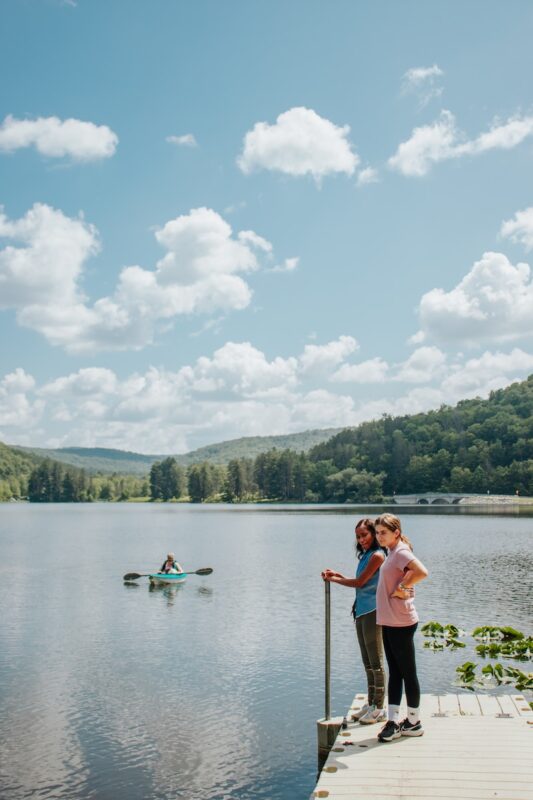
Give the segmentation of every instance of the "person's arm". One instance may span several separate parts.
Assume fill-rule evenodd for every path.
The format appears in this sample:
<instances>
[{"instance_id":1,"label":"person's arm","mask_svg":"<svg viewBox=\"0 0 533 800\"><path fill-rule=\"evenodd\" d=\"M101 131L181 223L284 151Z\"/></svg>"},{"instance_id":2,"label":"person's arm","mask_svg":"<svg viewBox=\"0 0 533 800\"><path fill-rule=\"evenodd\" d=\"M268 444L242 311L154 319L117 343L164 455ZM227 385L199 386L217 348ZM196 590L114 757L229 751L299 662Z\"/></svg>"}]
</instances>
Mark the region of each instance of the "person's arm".
<instances>
[{"instance_id":1,"label":"person's arm","mask_svg":"<svg viewBox=\"0 0 533 800\"><path fill-rule=\"evenodd\" d=\"M414 585L427 577L429 573L425 566L417 559L413 558L407 565L406 570L401 581L398 586L392 594L392 597L397 597L405 599L411 596Z\"/></svg>"},{"instance_id":2,"label":"person's arm","mask_svg":"<svg viewBox=\"0 0 533 800\"><path fill-rule=\"evenodd\" d=\"M173 564L175 569L180 573L184 572L183 571L182 567L179 562L174 561Z\"/></svg>"},{"instance_id":3,"label":"person's arm","mask_svg":"<svg viewBox=\"0 0 533 800\"><path fill-rule=\"evenodd\" d=\"M381 566L384 560L384 554L380 551L375 551L371 557L368 564L358 578L348 578L341 574L328 569L322 573L323 579L341 585L353 588L359 588L365 585Z\"/></svg>"}]
</instances>

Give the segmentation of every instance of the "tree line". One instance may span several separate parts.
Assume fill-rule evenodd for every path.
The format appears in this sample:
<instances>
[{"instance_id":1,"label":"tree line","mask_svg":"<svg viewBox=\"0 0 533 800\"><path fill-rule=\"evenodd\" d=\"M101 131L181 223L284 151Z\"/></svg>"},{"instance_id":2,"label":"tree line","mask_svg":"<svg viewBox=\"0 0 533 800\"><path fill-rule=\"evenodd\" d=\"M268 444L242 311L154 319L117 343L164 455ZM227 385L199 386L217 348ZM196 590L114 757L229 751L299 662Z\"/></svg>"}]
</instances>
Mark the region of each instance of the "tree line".
<instances>
[{"instance_id":1,"label":"tree line","mask_svg":"<svg viewBox=\"0 0 533 800\"><path fill-rule=\"evenodd\" d=\"M377 502L393 495L433 491L452 492L533 495L533 375L528 380L492 393L487 400L465 400L452 407L444 406L428 413L393 418L389 416L345 430L305 453L273 448L252 458L235 458L224 466L205 461L185 468L169 457L153 464L146 480L127 476L89 476L81 470L46 461L35 467L28 480L28 498L34 501L70 502L74 501L148 499L155 501L174 500L240 502L265 500L287 502Z\"/></svg>"},{"instance_id":2,"label":"tree line","mask_svg":"<svg viewBox=\"0 0 533 800\"><path fill-rule=\"evenodd\" d=\"M125 501L135 498L148 497L149 492L147 479L140 479L133 476L121 475L89 475L83 470L67 466L49 459L45 459L33 468L27 483L27 497L30 502L91 502L99 500L104 501Z\"/></svg>"}]
</instances>

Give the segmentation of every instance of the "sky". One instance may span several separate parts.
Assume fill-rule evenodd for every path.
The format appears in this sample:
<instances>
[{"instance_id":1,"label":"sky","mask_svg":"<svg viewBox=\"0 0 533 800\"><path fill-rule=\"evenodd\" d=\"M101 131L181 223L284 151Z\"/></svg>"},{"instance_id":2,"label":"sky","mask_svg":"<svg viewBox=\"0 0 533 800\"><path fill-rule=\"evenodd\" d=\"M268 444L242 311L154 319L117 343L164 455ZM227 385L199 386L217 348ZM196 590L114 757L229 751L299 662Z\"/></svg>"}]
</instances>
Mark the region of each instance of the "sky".
<instances>
[{"instance_id":1,"label":"sky","mask_svg":"<svg viewBox=\"0 0 533 800\"><path fill-rule=\"evenodd\" d=\"M527 0L445 0L104 0L3 0L0 9L0 302L0 441L43 447L111 447L146 453L180 453L227 439L356 425L369 419L424 411L490 392L533 374L533 4Z\"/></svg>"}]
</instances>

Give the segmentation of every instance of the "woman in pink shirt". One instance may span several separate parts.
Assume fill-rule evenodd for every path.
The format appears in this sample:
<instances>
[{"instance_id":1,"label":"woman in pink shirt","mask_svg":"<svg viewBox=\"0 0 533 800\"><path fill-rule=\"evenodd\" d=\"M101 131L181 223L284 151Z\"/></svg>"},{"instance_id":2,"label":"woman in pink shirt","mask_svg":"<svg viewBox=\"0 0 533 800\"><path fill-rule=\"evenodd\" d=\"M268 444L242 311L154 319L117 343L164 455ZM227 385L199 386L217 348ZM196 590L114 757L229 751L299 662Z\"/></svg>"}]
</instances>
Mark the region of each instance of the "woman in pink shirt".
<instances>
[{"instance_id":1,"label":"woman in pink shirt","mask_svg":"<svg viewBox=\"0 0 533 800\"><path fill-rule=\"evenodd\" d=\"M428 571L420 561L413 556L411 542L402 534L400 519L388 513L376 518L375 527L379 544L389 551L380 571L377 593L377 624L382 626L384 649L389 670L388 689L388 721L378 736L379 741L387 742L402 736L421 736L424 732L419 718L420 690L416 668L414 644L414 636L418 623L418 615L414 606L414 585L427 577ZM404 686L406 694L408 715L401 723L399 719L400 705Z\"/></svg>"}]
</instances>

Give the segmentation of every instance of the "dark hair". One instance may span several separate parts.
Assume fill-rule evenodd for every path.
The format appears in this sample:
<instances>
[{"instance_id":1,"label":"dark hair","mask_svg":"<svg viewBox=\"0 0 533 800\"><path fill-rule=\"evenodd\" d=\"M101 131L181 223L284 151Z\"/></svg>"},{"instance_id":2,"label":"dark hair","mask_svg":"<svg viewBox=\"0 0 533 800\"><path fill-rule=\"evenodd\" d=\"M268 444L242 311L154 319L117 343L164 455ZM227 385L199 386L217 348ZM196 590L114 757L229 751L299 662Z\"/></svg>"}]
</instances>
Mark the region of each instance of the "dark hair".
<instances>
[{"instance_id":1,"label":"dark hair","mask_svg":"<svg viewBox=\"0 0 533 800\"><path fill-rule=\"evenodd\" d=\"M368 518L363 518L356 523L355 528L355 532L362 526L372 534L372 543L369 549L371 551L380 550L384 550L378 543L374 521ZM363 549L361 545L357 542L356 545L356 551L358 559L361 559L365 551Z\"/></svg>"}]
</instances>

